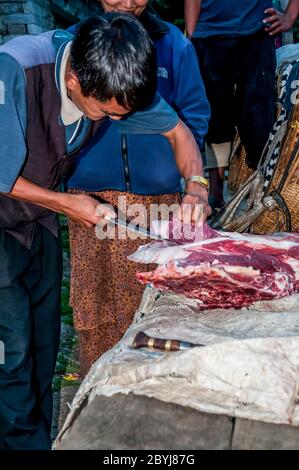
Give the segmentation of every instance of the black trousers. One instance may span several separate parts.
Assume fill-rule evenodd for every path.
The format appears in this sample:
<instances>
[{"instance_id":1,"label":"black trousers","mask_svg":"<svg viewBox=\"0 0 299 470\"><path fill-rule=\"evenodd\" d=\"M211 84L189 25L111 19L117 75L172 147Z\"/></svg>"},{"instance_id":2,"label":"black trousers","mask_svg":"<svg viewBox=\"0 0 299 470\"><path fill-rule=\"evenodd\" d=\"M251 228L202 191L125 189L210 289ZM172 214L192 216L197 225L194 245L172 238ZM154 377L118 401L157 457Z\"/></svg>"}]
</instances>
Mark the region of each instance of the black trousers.
<instances>
[{"instance_id":1,"label":"black trousers","mask_svg":"<svg viewBox=\"0 0 299 470\"><path fill-rule=\"evenodd\" d=\"M4 343L5 353L5 363L0 365L0 450L42 450L51 448L50 434L52 415L52 381L59 343L60 331L60 314L61 264L61 243L47 230L37 223L32 247L29 251L11 235L0 229L0 340Z\"/></svg>"},{"instance_id":2,"label":"black trousers","mask_svg":"<svg viewBox=\"0 0 299 470\"><path fill-rule=\"evenodd\" d=\"M207 94L211 107L211 120L208 134L206 139L208 143L220 143L233 141L236 126L247 154L247 162L251 168L256 168L276 118L276 102L275 79L276 57L273 39L263 31L250 36L240 37L226 37L196 38L192 40L197 53Z\"/></svg>"}]
</instances>

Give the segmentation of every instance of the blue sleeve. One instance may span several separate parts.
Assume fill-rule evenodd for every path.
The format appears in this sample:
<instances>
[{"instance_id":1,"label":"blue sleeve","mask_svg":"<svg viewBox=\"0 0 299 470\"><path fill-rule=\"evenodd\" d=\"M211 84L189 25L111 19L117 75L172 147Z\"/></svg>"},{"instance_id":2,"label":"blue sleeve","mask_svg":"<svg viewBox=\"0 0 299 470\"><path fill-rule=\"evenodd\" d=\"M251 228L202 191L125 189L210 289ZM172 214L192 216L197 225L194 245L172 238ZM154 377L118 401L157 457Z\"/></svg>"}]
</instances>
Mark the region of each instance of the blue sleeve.
<instances>
[{"instance_id":1,"label":"blue sleeve","mask_svg":"<svg viewBox=\"0 0 299 470\"><path fill-rule=\"evenodd\" d=\"M81 23L79 23L74 25L73 25L67 28L66 31L72 34L73 35L77 34L76 33L77 26Z\"/></svg>"},{"instance_id":2,"label":"blue sleeve","mask_svg":"<svg viewBox=\"0 0 299 470\"><path fill-rule=\"evenodd\" d=\"M204 140L208 130L208 125L210 117L210 106L206 96L205 88L203 83L195 50L192 44L186 40L184 47L174 48L173 59L174 81L173 101L176 109L180 117L186 124L192 132L200 148L202 149Z\"/></svg>"},{"instance_id":3,"label":"blue sleeve","mask_svg":"<svg viewBox=\"0 0 299 470\"><path fill-rule=\"evenodd\" d=\"M117 126L120 133L133 134L163 134L170 131L175 128L179 121L179 118L177 114L157 92L151 105L145 109L128 115L117 122Z\"/></svg>"},{"instance_id":4,"label":"blue sleeve","mask_svg":"<svg viewBox=\"0 0 299 470\"><path fill-rule=\"evenodd\" d=\"M10 192L17 178L24 163L27 153L26 135L27 121L26 87L24 72L20 65L10 56L4 53L0 53L0 192Z\"/></svg>"},{"instance_id":5,"label":"blue sleeve","mask_svg":"<svg viewBox=\"0 0 299 470\"><path fill-rule=\"evenodd\" d=\"M74 36L74 34L68 30L65 30L57 29L52 38L52 42L54 47L56 51L59 51L60 47L66 42L73 40Z\"/></svg>"}]
</instances>

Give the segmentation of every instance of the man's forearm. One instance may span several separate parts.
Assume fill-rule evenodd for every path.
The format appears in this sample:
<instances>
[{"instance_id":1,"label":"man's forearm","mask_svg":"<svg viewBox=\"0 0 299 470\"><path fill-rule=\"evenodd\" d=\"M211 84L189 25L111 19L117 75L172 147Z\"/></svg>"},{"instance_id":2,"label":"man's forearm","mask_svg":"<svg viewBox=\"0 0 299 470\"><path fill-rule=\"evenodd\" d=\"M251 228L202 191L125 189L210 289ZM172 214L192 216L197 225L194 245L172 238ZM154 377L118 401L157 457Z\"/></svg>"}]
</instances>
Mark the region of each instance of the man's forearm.
<instances>
[{"instance_id":1,"label":"man's forearm","mask_svg":"<svg viewBox=\"0 0 299 470\"><path fill-rule=\"evenodd\" d=\"M195 30L196 26L199 16L200 13L202 0L185 0L184 7L185 23L187 35L190 38L193 34Z\"/></svg>"},{"instance_id":2,"label":"man's forearm","mask_svg":"<svg viewBox=\"0 0 299 470\"><path fill-rule=\"evenodd\" d=\"M99 204L97 200L85 194L71 194L53 191L39 186L20 176L17 180L12 190L6 196L16 199L36 204L55 212L64 214L74 221L86 227L91 227L99 222L104 216L114 217L114 210L108 207L103 204Z\"/></svg>"},{"instance_id":3,"label":"man's forearm","mask_svg":"<svg viewBox=\"0 0 299 470\"><path fill-rule=\"evenodd\" d=\"M290 0L287 8L285 12L290 18L292 25L294 24L297 19L299 15L299 0Z\"/></svg>"},{"instance_id":4,"label":"man's forearm","mask_svg":"<svg viewBox=\"0 0 299 470\"><path fill-rule=\"evenodd\" d=\"M177 166L183 178L186 179L192 175L203 175L203 167L202 160L200 152L193 135L186 125L180 120L176 127L171 131L165 134L172 146L174 150L176 161Z\"/></svg>"},{"instance_id":5,"label":"man's forearm","mask_svg":"<svg viewBox=\"0 0 299 470\"><path fill-rule=\"evenodd\" d=\"M165 135L169 140L174 150L177 168L185 181L192 175L198 175L203 176L204 173L202 159L200 152L193 135L187 126L181 121L180 121L178 125L171 131ZM187 189L205 194L206 189L195 183L190 182Z\"/></svg>"},{"instance_id":6,"label":"man's forearm","mask_svg":"<svg viewBox=\"0 0 299 470\"><path fill-rule=\"evenodd\" d=\"M203 176L203 167L201 155L198 147L192 133L181 120L172 131L165 134L173 147L175 155L177 167L185 181L191 176ZM206 187L193 181L187 183L186 192L179 210L177 214L178 218L186 224L190 224L190 222L197 224L202 224L211 213L211 209L208 204L208 192Z\"/></svg>"},{"instance_id":7,"label":"man's forearm","mask_svg":"<svg viewBox=\"0 0 299 470\"><path fill-rule=\"evenodd\" d=\"M5 195L13 198L28 202L33 203L46 208L55 212L64 212L65 208L65 194L49 190L41 187L20 176L17 180L11 192Z\"/></svg>"}]
</instances>

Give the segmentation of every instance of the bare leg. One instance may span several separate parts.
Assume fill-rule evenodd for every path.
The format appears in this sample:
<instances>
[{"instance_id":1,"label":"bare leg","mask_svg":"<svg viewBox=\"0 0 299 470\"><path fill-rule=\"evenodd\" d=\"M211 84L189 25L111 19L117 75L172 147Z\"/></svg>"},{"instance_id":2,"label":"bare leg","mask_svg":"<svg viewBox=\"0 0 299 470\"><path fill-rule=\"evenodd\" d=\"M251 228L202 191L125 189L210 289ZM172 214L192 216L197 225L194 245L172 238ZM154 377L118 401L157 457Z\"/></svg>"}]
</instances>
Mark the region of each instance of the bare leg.
<instances>
[{"instance_id":1,"label":"bare leg","mask_svg":"<svg viewBox=\"0 0 299 470\"><path fill-rule=\"evenodd\" d=\"M230 155L231 151L231 142L226 142L221 144L206 144L206 149L207 167L209 174L209 182L210 186L209 197L209 202L213 210L216 207L221 207L225 203L223 195L224 177L225 170L228 165Z\"/></svg>"}]
</instances>

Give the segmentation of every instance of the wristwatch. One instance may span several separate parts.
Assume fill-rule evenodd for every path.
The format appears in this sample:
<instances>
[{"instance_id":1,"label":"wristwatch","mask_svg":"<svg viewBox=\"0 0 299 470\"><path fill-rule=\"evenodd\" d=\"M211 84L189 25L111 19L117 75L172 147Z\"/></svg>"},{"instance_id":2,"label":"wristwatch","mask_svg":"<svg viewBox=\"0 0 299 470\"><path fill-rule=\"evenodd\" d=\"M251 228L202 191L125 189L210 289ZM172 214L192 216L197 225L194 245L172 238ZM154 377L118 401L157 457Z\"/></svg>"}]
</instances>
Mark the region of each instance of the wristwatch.
<instances>
[{"instance_id":1,"label":"wristwatch","mask_svg":"<svg viewBox=\"0 0 299 470\"><path fill-rule=\"evenodd\" d=\"M209 183L207 179L202 176L198 175L191 175L190 177L185 180L186 188L189 182L195 182L202 186L208 191L209 191Z\"/></svg>"}]
</instances>

